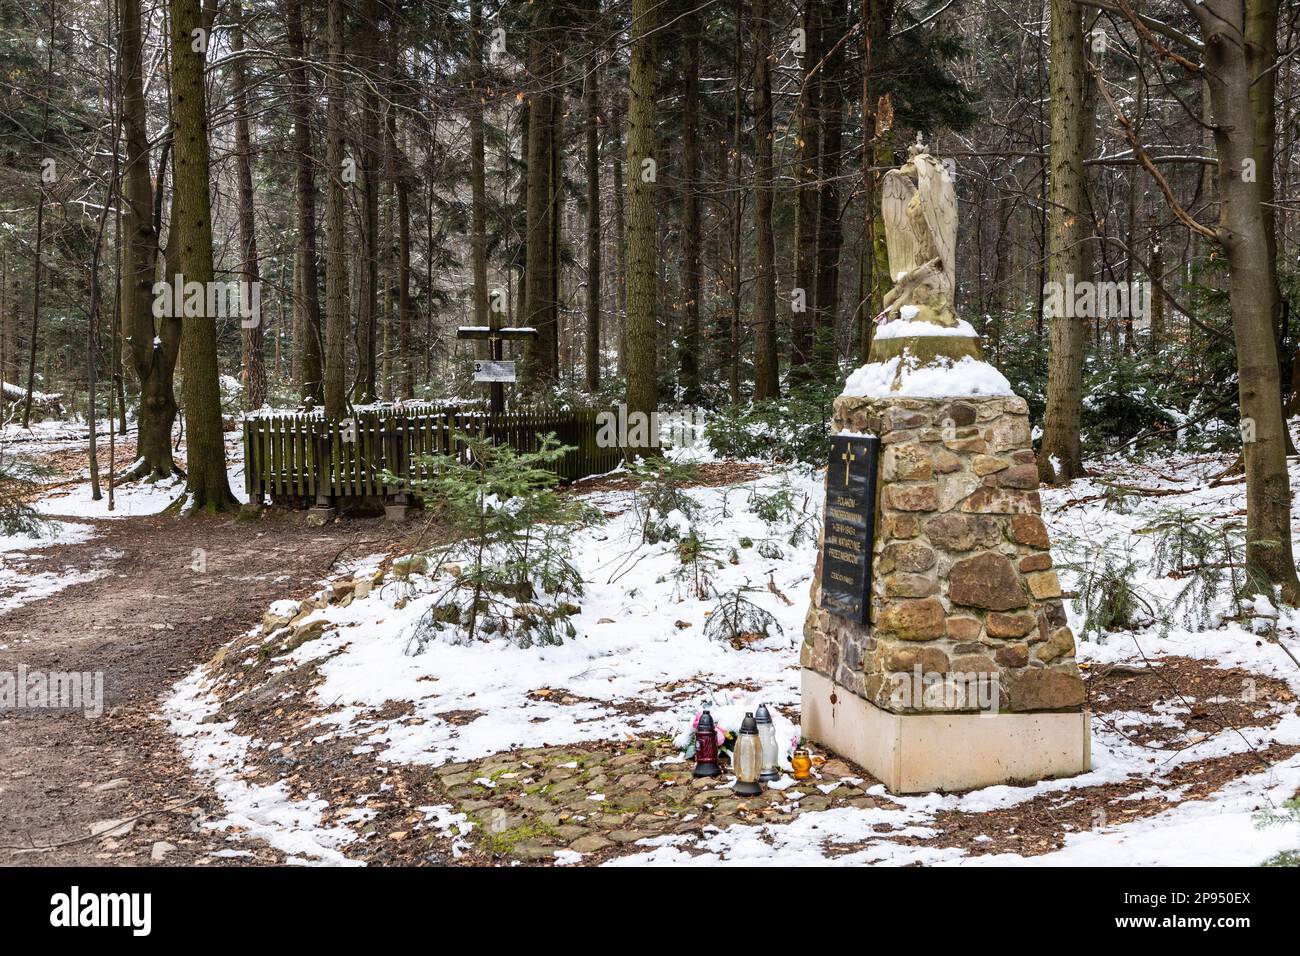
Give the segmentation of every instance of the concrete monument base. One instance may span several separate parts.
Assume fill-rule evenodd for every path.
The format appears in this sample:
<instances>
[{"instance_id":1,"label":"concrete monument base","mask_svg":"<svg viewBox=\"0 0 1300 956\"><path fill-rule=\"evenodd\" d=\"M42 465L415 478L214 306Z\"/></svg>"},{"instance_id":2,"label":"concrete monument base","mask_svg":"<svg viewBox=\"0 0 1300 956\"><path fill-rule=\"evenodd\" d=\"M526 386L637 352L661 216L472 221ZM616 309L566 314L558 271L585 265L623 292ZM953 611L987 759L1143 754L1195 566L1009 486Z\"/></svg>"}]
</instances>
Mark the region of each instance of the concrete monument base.
<instances>
[{"instance_id":1,"label":"concrete monument base","mask_svg":"<svg viewBox=\"0 0 1300 956\"><path fill-rule=\"evenodd\" d=\"M1001 784L1026 783L1042 779L1072 776L1091 770L1089 711L979 714L975 713L893 713L878 707L813 670L802 668L802 733L808 739L859 764L895 793L954 792Z\"/></svg>"}]
</instances>

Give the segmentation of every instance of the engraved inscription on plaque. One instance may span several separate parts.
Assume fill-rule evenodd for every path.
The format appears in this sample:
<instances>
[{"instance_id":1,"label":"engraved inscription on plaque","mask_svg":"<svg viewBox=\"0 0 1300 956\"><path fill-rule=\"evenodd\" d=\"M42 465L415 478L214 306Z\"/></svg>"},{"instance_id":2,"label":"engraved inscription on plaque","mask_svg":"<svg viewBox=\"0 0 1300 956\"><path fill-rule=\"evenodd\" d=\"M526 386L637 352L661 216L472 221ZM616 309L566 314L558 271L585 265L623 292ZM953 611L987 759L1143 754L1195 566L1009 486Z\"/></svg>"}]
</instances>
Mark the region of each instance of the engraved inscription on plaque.
<instances>
[{"instance_id":1,"label":"engraved inscription on plaque","mask_svg":"<svg viewBox=\"0 0 1300 956\"><path fill-rule=\"evenodd\" d=\"M822 552L821 604L826 610L858 623L868 623L870 614L870 594L878 461L880 442L876 436L833 435L830 439Z\"/></svg>"}]
</instances>

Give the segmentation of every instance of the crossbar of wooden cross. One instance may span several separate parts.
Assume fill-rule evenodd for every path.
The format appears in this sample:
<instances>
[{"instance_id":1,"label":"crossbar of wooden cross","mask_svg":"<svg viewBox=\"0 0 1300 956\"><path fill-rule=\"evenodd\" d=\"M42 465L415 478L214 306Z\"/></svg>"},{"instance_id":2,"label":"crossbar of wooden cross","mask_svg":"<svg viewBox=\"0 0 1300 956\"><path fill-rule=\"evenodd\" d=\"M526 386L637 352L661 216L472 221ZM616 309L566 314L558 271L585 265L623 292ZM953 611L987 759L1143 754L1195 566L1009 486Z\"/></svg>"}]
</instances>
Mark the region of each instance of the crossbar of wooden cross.
<instances>
[{"instance_id":1,"label":"crossbar of wooden cross","mask_svg":"<svg viewBox=\"0 0 1300 956\"><path fill-rule=\"evenodd\" d=\"M457 339L484 340L489 342L489 355L492 360L498 361L503 358L502 343L508 341L533 339L537 336L537 329L533 327L462 326L457 328ZM504 412L504 383L492 381L489 385L490 397L490 412L495 415Z\"/></svg>"},{"instance_id":2,"label":"crossbar of wooden cross","mask_svg":"<svg viewBox=\"0 0 1300 956\"><path fill-rule=\"evenodd\" d=\"M487 340L493 344L495 353L501 341L528 339L536 337L537 329L533 327L460 326L457 330L457 338L461 339L482 340ZM493 358L500 359L500 354L493 354Z\"/></svg>"}]
</instances>

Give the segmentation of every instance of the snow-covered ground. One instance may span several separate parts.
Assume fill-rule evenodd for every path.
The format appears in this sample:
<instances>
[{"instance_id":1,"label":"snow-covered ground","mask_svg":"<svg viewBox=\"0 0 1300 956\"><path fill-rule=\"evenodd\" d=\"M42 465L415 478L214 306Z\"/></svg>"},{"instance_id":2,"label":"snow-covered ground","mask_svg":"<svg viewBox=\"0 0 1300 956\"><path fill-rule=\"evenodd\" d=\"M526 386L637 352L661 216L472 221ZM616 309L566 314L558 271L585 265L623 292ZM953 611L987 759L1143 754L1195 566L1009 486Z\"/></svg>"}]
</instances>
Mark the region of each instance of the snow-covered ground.
<instances>
[{"instance_id":1,"label":"snow-covered ground","mask_svg":"<svg viewBox=\"0 0 1300 956\"><path fill-rule=\"evenodd\" d=\"M460 645L435 638L415 653L422 621L452 578L436 569L400 582L389 572L383 584L302 614L294 627L323 622L323 631L276 658L264 678L314 667L318 683L308 691L314 742L347 740L357 754L374 755L382 764L439 766L524 748L676 735L705 698L729 695L740 710L762 701L793 715L799 703L798 651L815 553L822 474L779 468L737 485L691 489L700 514L672 519L713 543L719 560L705 588L712 594L743 592L775 622L768 635L740 647L704 635L717 597L700 598L672 542L642 544L633 491L597 491L586 498L612 518L573 536L574 560L586 583L572 637L561 645L521 648L502 638ZM1187 698L1157 705L1169 712L1116 714L1094 722L1092 773L1025 787L995 787L960 795L888 797L879 785L867 790L883 804L802 813L791 822L738 825L653 837L628 846L618 863L1071 863L1121 865L1192 863L1254 864L1300 844L1300 823L1257 828L1256 813L1277 807L1300 791L1300 755L1278 760L1265 772L1237 774L1202 798L1183 798L1188 787L1170 782L1175 771L1274 747L1300 746L1300 719L1293 706L1300 675L1281 649L1235 623L1216 630L1147 629L1079 642L1083 667L1177 656L1247 671L1291 688L1283 699L1259 702L1260 726L1183 736L1157 752L1129 730L1147 720L1177 719ZM235 822L303 861L336 862L356 836L311 795L297 799L265 781L270 757L286 743L236 731L234 721L209 722L222 705L258 691L222 673L200 669L180 684L166 711L195 769L215 782ZM1142 783L1137 796L1162 798L1171 808L1126 820L1123 809L1064 834L1057 849L1030 857L935 844L940 814L992 814L1039 800L1094 795L1104 787ZM1056 541L1058 566L1084 559L1086 542L1125 547L1171 498L1138 498L1123 515L1107 509L1091 482L1083 481L1044 494L1044 511ZM1211 463L1161 461L1162 486L1135 465L1132 483L1144 487L1201 487ZM1191 492L1183 504L1223 516L1244 505L1244 484ZM256 667L261 649L293 632L283 630L234 642L238 669ZM784 490L797 507L770 524L755 513L760 501ZM1141 587L1157 598L1177 583L1153 578L1146 553ZM384 557L375 556L344 571L343 577L370 580ZM1295 647L1300 618L1284 610L1280 633ZM811 517L813 533L790 542L794 528ZM272 609L285 620L300 611L292 601ZM439 819L455 819L451 806L426 809ZM563 850L556 862L577 862L581 855ZM401 719L380 715L397 702ZM290 707L297 692L288 688L280 696Z\"/></svg>"},{"instance_id":2,"label":"snow-covered ground","mask_svg":"<svg viewBox=\"0 0 1300 956\"><path fill-rule=\"evenodd\" d=\"M178 499L185 489L183 478L153 483L134 481L115 489L113 509L109 510L107 479L108 426L102 422L98 432L101 461L101 499L93 499L86 467L75 467L70 474L56 466L46 489L32 505L36 512L48 518L35 533L0 535L0 614L101 576L107 572L98 567L39 567L43 551L54 546L80 544L97 536L94 526L75 519L114 519L158 514ZM53 419L33 423L29 429L12 422L0 429L0 454L27 457L37 464L49 466L58 455L62 464L83 459L89 434L84 421ZM241 431L226 434L228 474L231 489L240 500L245 502ZM119 447L119 469L124 466Z\"/></svg>"},{"instance_id":3,"label":"snow-covered ground","mask_svg":"<svg viewBox=\"0 0 1300 956\"><path fill-rule=\"evenodd\" d=\"M106 476L101 478L101 499L95 500L88 480L82 478L64 487L53 490L42 497L37 506L42 513L69 517L126 518L161 513L184 493L185 480L178 476L169 480L154 482L133 481L114 489L113 507L110 511ZM227 475L230 489L241 502L246 502L241 432L235 431L226 434ZM85 441L83 428L81 442Z\"/></svg>"},{"instance_id":4,"label":"snow-covered ground","mask_svg":"<svg viewBox=\"0 0 1300 956\"><path fill-rule=\"evenodd\" d=\"M80 544L95 537L94 529L88 525L71 522L49 521L35 533L0 534L0 617L19 606L48 597L74 585L95 579L105 573L102 569L87 569L65 568L58 570L32 568L43 549L56 545Z\"/></svg>"},{"instance_id":5,"label":"snow-covered ground","mask_svg":"<svg viewBox=\"0 0 1300 956\"><path fill-rule=\"evenodd\" d=\"M690 489L698 515L670 514L666 523L697 533L712 554L699 580L671 541L643 544L635 491L604 490L583 495L610 519L573 535L573 556L586 587L570 620L577 634L556 646L519 647L504 638L466 643L412 641L451 576L434 568L428 574L394 575L391 555L375 555L339 569L339 579L368 581L384 567L384 583L301 615L295 626L321 622L321 634L274 659L264 678L311 667L318 681L306 692L317 742L341 741L385 765L437 767L526 749L678 735L703 699L730 700L718 712L742 712L764 700L780 715L798 717L799 644L816 548L823 475L798 469L770 469L746 480L738 465L736 484ZM1258 827L1258 815L1300 793L1300 754L1275 760L1267 771L1230 775L1210 792L1189 798L1175 772L1263 750L1300 746L1300 722L1293 701L1262 701L1260 726L1174 736L1172 749L1153 751L1132 730L1163 721L1177 731L1194 700L1161 701L1154 712L1113 713L1094 723L1093 772L1073 779L953 795L888 798L880 786L866 790L882 804L804 812L787 820L651 837L626 846L612 863L895 863L1254 864L1300 845L1300 824ZM267 765L285 742L218 719L222 706L258 690L201 668L179 684L165 711L196 771L211 780L229 810L222 827L268 840L295 862L346 865L372 811L359 806L340 815L318 794L296 795ZM1212 525L1244 512L1244 483L1209 484L1227 462L1204 455L1145 463L1105 462L1106 483L1086 479L1042 495L1064 587L1078 590L1082 574L1068 569L1105 554L1134 561L1134 591L1153 606L1168 605L1186 584L1182 577L1156 574L1152 530L1174 509ZM119 492L113 513L80 482L51 489L37 505L54 519L43 534L0 537L0 614L102 573L89 562L54 570L40 561L43 548L93 540L94 526L71 519L157 514L181 494L181 482L135 485ZM1212 609L1209 630L1174 617L1173 625L1140 624L1135 631L1093 633L1078 644L1084 668L1185 658L1246 672L1300 693L1300 670L1248 620L1233 620L1226 604ZM1031 855L974 851L936 839L945 814L995 815L1044 800L1068 800L1136 781L1143 785L1126 799L1163 799L1169 808L1126 820L1122 810L1065 833L1056 849ZM732 644L704 634L721 596L738 593L772 617L768 635ZM7 448L39 454L84 449L85 428L55 422L4 437ZM464 847L472 825L451 804L419 807L432 831L445 832ZM1283 607L1277 622L1282 641L1300 656L1300 615ZM243 637L232 644L253 665L260 645L284 638L280 633ZM231 488L243 496L238 435L228 437ZM792 508L769 522L757 513L774 493L786 494ZM1107 484L1178 493L1131 497L1117 504ZM1072 629L1084 636L1085 619L1067 602ZM582 855L560 849L555 862L579 862ZM282 601L276 613L294 617L298 604ZM400 720L380 716L395 703L403 706ZM1300 465L1293 465L1293 497L1300 489Z\"/></svg>"}]
</instances>

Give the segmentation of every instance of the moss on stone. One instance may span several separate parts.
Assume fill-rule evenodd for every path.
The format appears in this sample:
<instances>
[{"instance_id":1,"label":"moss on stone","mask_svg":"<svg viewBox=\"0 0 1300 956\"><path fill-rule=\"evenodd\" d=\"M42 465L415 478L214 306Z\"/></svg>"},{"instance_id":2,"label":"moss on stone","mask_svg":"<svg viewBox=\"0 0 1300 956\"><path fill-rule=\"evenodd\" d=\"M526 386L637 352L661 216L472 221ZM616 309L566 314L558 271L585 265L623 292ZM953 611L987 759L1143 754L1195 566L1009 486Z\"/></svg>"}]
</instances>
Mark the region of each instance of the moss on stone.
<instances>
[{"instance_id":1,"label":"moss on stone","mask_svg":"<svg viewBox=\"0 0 1300 956\"><path fill-rule=\"evenodd\" d=\"M554 827L535 818L522 824L494 833L488 832L480 820L474 820L478 832L482 834L479 845L487 852L496 856L509 856L514 847L520 844L541 839L560 839Z\"/></svg>"},{"instance_id":2,"label":"moss on stone","mask_svg":"<svg viewBox=\"0 0 1300 956\"><path fill-rule=\"evenodd\" d=\"M966 356L982 361L983 357L978 337L949 335L931 336L912 336L893 338L873 339L869 359L873 363L883 363L904 354L922 366L934 363L937 358L944 357L957 361Z\"/></svg>"}]
</instances>

